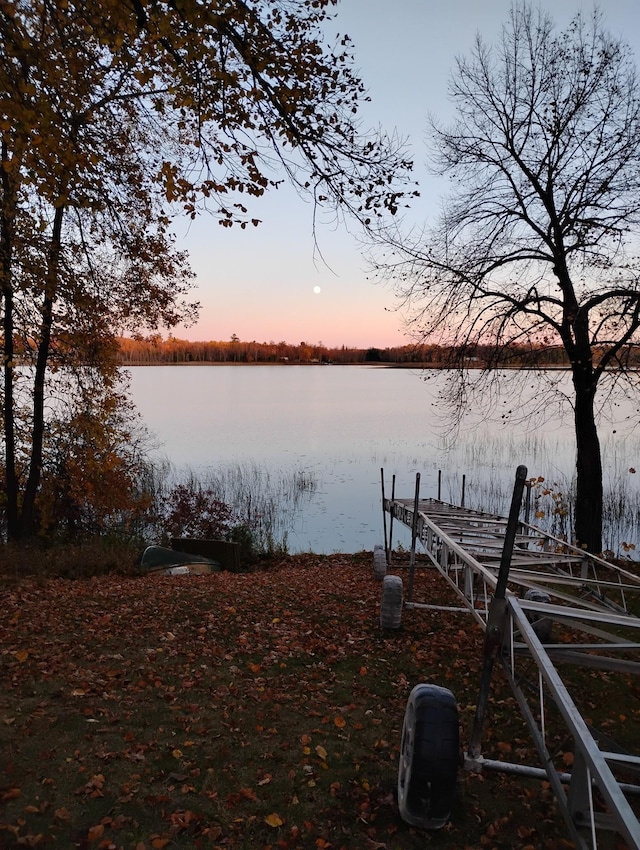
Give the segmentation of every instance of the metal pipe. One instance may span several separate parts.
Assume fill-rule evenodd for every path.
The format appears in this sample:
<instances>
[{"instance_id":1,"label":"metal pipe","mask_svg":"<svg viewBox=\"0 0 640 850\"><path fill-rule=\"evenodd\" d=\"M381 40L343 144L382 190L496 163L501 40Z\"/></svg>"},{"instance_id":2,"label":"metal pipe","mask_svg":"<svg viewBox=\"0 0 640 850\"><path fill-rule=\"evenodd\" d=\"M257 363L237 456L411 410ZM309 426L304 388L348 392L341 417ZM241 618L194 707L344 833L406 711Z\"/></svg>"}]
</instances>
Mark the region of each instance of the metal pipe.
<instances>
[{"instance_id":1,"label":"metal pipe","mask_svg":"<svg viewBox=\"0 0 640 850\"><path fill-rule=\"evenodd\" d=\"M412 600L414 580L417 531L418 515L420 480L420 473L416 473L416 478L413 515L412 520L412 536L410 560L410 572L408 592L408 601Z\"/></svg>"},{"instance_id":2,"label":"metal pipe","mask_svg":"<svg viewBox=\"0 0 640 850\"><path fill-rule=\"evenodd\" d=\"M491 679L494 663L502 645L505 621L507 612L506 591L508 576L518 525L519 515L527 469L522 465L517 468L509 515L506 528L497 582L489 609L484 641L484 657L478 698L468 751L471 758L477 758L481 753L481 739L488 706Z\"/></svg>"},{"instance_id":3,"label":"metal pipe","mask_svg":"<svg viewBox=\"0 0 640 850\"><path fill-rule=\"evenodd\" d=\"M504 599L513 550L518 528L518 523L524 486L527 474L527 467L521 464L517 469L512 497L503 546L497 583L494 596L499 599Z\"/></svg>"},{"instance_id":4,"label":"metal pipe","mask_svg":"<svg viewBox=\"0 0 640 850\"><path fill-rule=\"evenodd\" d=\"M477 760L465 759L465 768L471 771L479 769L512 774L529 778L544 780L548 780L548 774L545 769L528 765L506 762L479 757ZM632 795L640 795L640 786L628 783L619 783L621 789L626 793ZM558 780L565 785L570 785L572 778L572 773L557 773ZM597 787L593 777L592 784Z\"/></svg>"},{"instance_id":5,"label":"metal pipe","mask_svg":"<svg viewBox=\"0 0 640 850\"><path fill-rule=\"evenodd\" d=\"M388 552L387 529L386 519L385 500L384 473L384 469L380 468L381 480L382 504L383 523L384 539L385 557L388 564Z\"/></svg>"},{"instance_id":6,"label":"metal pipe","mask_svg":"<svg viewBox=\"0 0 640 850\"><path fill-rule=\"evenodd\" d=\"M443 606L434 604L405 602L404 607L408 609L415 609L457 613L468 614L472 613L468 607Z\"/></svg>"},{"instance_id":7,"label":"metal pipe","mask_svg":"<svg viewBox=\"0 0 640 850\"><path fill-rule=\"evenodd\" d=\"M387 554L387 564L390 568L392 561L392 550L393 552L392 539L394 512L391 510L390 515L389 542L389 548ZM392 479L392 485L391 502L393 503L395 500L395 489L396 477L394 473Z\"/></svg>"}]
</instances>

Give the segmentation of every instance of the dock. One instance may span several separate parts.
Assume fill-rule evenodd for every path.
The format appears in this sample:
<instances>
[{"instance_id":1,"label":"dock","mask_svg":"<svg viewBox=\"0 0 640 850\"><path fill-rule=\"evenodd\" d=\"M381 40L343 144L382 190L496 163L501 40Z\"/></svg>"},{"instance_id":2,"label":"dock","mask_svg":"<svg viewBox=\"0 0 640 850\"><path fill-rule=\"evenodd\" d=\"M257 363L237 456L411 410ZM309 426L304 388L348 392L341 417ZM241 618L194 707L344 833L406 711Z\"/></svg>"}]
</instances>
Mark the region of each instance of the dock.
<instances>
[{"instance_id":1,"label":"dock","mask_svg":"<svg viewBox=\"0 0 640 850\"><path fill-rule=\"evenodd\" d=\"M632 564L621 566L590 554L522 520L515 493L509 518L419 497L419 475L414 498L385 498L383 476L384 554L378 554L378 564L385 562L380 624L399 626L401 618L421 610L438 608L425 600L415 599L414 580L417 569L436 569L457 595L461 609L470 613L485 632L486 680L480 683L479 706L488 699L491 653L504 670L531 732L541 763L537 766L491 762L481 756L481 739L484 717L480 708L464 758L468 770L500 770L549 780L576 847L586 850L609 847L613 833L621 837L627 847L640 850L640 823L638 819L640 757L622 750L590 728L571 695L567 665L591 668L609 674L636 675L640 673L640 578ZM575 746L571 773L555 764L547 746L547 720L552 702ZM412 540L409 564L394 564L391 544L394 521L411 529ZM629 706L628 715L638 718L637 707Z\"/></svg>"}]
</instances>

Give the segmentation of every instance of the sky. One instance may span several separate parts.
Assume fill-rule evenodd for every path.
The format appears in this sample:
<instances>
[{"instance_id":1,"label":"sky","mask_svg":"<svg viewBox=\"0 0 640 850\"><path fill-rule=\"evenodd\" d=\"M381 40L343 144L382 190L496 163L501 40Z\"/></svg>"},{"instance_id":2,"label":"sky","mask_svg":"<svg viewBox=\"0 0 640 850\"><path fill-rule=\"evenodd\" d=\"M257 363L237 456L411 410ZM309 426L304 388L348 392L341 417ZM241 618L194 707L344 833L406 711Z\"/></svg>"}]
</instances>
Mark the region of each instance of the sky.
<instances>
[{"instance_id":1,"label":"sky","mask_svg":"<svg viewBox=\"0 0 640 850\"><path fill-rule=\"evenodd\" d=\"M197 279L193 297L201 302L200 320L193 327L173 329L176 337L193 340L229 340L234 333L243 341L305 343L365 348L401 346L410 342L401 306L388 286L372 283L356 226L336 226L328 219L317 228L319 253L314 241L312 205L287 186L258 200L252 210L263 223L257 228L225 228L206 215L193 222L178 220L175 229L179 248L187 250ZM453 116L447 98L447 83L457 56L468 55L478 31L488 43L496 40L512 6L508 0L340 0L332 28L352 38L355 64L372 100L362 115L365 126L379 126L406 139L421 194L406 214L412 222L433 224L447 188L430 177L426 160L426 118L430 114L446 122ZM640 3L636 0L603 0L598 4L610 33L629 42L640 66ZM590 15L594 3L581 0L542 0L541 6L563 27L580 8Z\"/></svg>"}]
</instances>

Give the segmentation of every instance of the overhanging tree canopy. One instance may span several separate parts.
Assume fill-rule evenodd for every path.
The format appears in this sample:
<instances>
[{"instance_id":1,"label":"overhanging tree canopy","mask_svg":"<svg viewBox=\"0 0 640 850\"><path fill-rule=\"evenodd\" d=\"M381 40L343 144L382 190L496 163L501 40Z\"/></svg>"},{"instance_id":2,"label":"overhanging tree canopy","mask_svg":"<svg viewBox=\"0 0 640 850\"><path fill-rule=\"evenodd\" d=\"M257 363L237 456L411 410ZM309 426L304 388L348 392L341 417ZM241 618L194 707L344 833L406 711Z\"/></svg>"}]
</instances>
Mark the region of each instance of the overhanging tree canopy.
<instances>
[{"instance_id":1,"label":"overhanging tree canopy","mask_svg":"<svg viewBox=\"0 0 640 850\"><path fill-rule=\"evenodd\" d=\"M457 400L473 390L467 378L468 354L480 344L494 349L483 378L473 382L473 389L481 393L495 376L493 366L505 364L510 346L527 344L534 348L562 345L570 361L577 454L575 532L578 542L594 553L602 550L602 462L596 422L596 393L604 384L620 378L636 386L636 374L626 369L631 348L639 343L640 309L640 90L630 48L607 33L597 10L589 21L578 15L565 31L557 31L549 17L526 4L515 5L499 42L491 48L478 37L470 57L459 60L450 81L450 96L458 117L449 128L432 122L434 163L437 173L451 178L455 187L437 227L418 237L385 230L384 240L396 250L392 259L381 262L379 271L394 280L402 297L412 303L414 330L424 338L455 346L459 354Z\"/></svg>"},{"instance_id":2,"label":"overhanging tree canopy","mask_svg":"<svg viewBox=\"0 0 640 850\"><path fill-rule=\"evenodd\" d=\"M192 216L207 208L223 225L259 223L249 203L286 176L316 201L349 211L365 223L380 214L398 210L409 165L397 141L377 132L360 133L357 110L366 93L352 70L347 37L333 48L323 45L320 28L335 0L172 0L6 0L0 4L0 274L4 368L3 412L7 533L13 538L37 529L36 502L46 458L46 377L50 367L79 363L94 367L95 380L113 382L116 370L111 345L115 332L174 325L194 317L196 308L184 300L191 281L186 256L176 250L169 226L177 209ZM18 369L18 361L32 363L33 370Z\"/></svg>"}]
</instances>

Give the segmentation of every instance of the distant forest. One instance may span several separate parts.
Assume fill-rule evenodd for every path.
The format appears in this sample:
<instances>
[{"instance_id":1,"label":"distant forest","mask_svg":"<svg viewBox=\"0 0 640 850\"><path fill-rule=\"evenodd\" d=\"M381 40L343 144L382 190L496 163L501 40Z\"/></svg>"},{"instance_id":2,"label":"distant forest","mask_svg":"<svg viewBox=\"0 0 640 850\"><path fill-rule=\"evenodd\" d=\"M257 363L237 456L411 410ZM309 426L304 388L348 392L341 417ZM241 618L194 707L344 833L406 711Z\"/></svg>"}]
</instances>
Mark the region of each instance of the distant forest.
<instances>
[{"instance_id":1,"label":"distant forest","mask_svg":"<svg viewBox=\"0 0 640 850\"><path fill-rule=\"evenodd\" d=\"M229 341L214 341L192 342L170 337L165 340L158 334L148 337L119 339L119 358L122 365L201 364L212 363L237 364L338 364L342 365L376 363L401 366L408 365L441 368L460 363L461 357L472 367L496 366L518 368L530 366L568 367L566 356L560 347L533 347L515 346L497 351L493 346L479 346L472 350L461 350L438 345L420 344L381 348L332 347L304 342L293 344L285 342L244 342L234 335ZM640 365L639 352L630 352L628 365Z\"/></svg>"}]
</instances>

